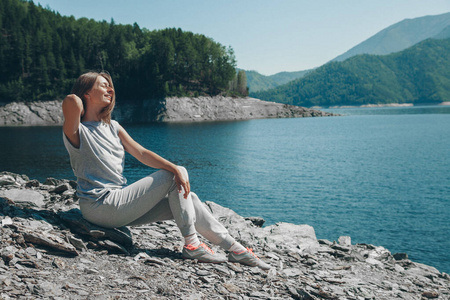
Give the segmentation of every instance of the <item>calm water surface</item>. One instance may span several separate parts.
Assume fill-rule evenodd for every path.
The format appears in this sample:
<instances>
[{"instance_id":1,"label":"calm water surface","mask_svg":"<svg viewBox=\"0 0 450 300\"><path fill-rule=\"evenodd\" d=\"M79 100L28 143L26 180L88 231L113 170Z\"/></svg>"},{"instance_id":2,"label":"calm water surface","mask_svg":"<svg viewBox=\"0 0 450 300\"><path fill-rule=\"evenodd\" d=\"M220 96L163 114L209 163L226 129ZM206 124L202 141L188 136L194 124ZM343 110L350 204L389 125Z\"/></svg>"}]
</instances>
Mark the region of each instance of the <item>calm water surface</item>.
<instances>
[{"instance_id":1,"label":"calm water surface","mask_svg":"<svg viewBox=\"0 0 450 300\"><path fill-rule=\"evenodd\" d=\"M327 118L279 119L193 124L158 124L125 126L129 133L144 146L185 167L190 171L192 189L205 201L210 200L232 209L244 216L262 216L268 225L281 221L314 226L318 238L335 240L342 235L350 235L353 243L367 243L384 246L392 252L407 252L412 260L435 266L441 271L450 272L450 204L450 107L427 107L340 109L332 110L346 116ZM62 143L61 129L56 127L28 128L11 128L0 128L0 169L25 174L44 182L46 177L73 178L67 154ZM130 183L154 171L127 156L125 173Z\"/></svg>"}]
</instances>

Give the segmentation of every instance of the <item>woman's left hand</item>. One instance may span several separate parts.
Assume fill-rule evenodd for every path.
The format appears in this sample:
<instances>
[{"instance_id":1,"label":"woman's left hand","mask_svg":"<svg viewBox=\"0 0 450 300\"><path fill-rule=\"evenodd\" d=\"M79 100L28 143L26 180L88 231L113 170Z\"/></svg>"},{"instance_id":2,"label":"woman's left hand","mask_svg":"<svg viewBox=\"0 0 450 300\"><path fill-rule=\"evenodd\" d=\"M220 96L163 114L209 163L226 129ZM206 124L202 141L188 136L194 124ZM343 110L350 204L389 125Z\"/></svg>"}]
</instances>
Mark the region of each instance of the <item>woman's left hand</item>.
<instances>
[{"instance_id":1,"label":"woman's left hand","mask_svg":"<svg viewBox=\"0 0 450 300\"><path fill-rule=\"evenodd\" d=\"M184 189L184 198L186 199L190 192L190 185L189 181L184 175L182 172L177 172L175 175L175 181L177 185L179 193L183 192Z\"/></svg>"}]
</instances>

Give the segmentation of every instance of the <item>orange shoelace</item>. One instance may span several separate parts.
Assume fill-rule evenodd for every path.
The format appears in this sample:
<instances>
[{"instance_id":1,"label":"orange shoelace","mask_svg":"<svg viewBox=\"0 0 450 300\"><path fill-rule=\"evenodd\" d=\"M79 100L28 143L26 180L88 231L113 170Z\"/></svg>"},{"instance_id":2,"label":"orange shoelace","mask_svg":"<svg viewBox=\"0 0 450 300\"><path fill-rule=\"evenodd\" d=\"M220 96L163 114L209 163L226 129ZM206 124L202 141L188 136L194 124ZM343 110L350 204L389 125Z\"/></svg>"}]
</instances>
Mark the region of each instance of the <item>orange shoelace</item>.
<instances>
[{"instance_id":1,"label":"orange shoelace","mask_svg":"<svg viewBox=\"0 0 450 300\"><path fill-rule=\"evenodd\" d=\"M207 252L213 255L214 253L215 252L206 245L207 244L202 243L197 247L195 247L190 244L189 245L185 245L184 247L189 250L195 250L199 248L200 247L204 248Z\"/></svg>"},{"instance_id":2,"label":"orange shoelace","mask_svg":"<svg viewBox=\"0 0 450 300\"><path fill-rule=\"evenodd\" d=\"M246 250L253 256L258 259L260 258L254 253L252 248L246 248ZM235 253L238 255L245 253L246 251L243 251L238 253L234 252Z\"/></svg>"},{"instance_id":3,"label":"orange shoelace","mask_svg":"<svg viewBox=\"0 0 450 300\"><path fill-rule=\"evenodd\" d=\"M258 259L260 258L254 253L252 248L247 248L248 252L253 256Z\"/></svg>"},{"instance_id":4,"label":"orange shoelace","mask_svg":"<svg viewBox=\"0 0 450 300\"><path fill-rule=\"evenodd\" d=\"M205 244L203 243L201 243L199 247L203 247L205 250L211 254L215 254L214 251Z\"/></svg>"}]
</instances>

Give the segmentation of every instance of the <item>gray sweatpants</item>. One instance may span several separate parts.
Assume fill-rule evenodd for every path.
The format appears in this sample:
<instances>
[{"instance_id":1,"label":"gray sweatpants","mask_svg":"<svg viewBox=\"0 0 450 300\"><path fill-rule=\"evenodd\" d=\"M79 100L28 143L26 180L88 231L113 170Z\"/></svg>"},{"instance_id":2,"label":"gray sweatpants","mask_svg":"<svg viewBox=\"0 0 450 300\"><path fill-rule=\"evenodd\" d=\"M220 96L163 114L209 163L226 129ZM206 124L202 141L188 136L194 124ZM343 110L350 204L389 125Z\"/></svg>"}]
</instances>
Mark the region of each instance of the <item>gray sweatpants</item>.
<instances>
[{"instance_id":1,"label":"gray sweatpants","mask_svg":"<svg viewBox=\"0 0 450 300\"><path fill-rule=\"evenodd\" d=\"M164 170L160 170L124 188L112 190L107 196L94 202L80 201L80 209L85 219L97 225L109 228L140 225L158 221L174 219L184 237L197 232L214 244L228 250L235 241L229 234L225 227L216 220L201 202L195 193L191 192L186 200L183 196L184 192L179 193L172 173ZM181 171L188 175L185 168L179 167Z\"/></svg>"}]
</instances>

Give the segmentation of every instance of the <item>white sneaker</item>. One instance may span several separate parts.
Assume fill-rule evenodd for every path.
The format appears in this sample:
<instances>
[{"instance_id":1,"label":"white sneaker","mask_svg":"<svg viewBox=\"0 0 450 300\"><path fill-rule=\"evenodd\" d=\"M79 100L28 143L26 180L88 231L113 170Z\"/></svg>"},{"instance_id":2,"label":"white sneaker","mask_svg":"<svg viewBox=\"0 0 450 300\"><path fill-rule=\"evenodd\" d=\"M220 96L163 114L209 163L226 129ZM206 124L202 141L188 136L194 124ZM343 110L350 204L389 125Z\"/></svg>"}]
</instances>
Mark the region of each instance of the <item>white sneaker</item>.
<instances>
[{"instance_id":1,"label":"white sneaker","mask_svg":"<svg viewBox=\"0 0 450 300\"><path fill-rule=\"evenodd\" d=\"M270 270L271 266L267 264L260 259L254 254L252 249L247 247L247 251L238 254L232 251L228 254L228 261L231 262L236 262L245 265L253 267L257 266L258 267L265 270Z\"/></svg>"},{"instance_id":2,"label":"white sneaker","mask_svg":"<svg viewBox=\"0 0 450 300\"><path fill-rule=\"evenodd\" d=\"M198 247L195 247L191 245L185 245L183 248L182 254L183 258L190 259L196 259L200 262L209 263L223 263L227 261L226 257L217 254L205 244L201 243Z\"/></svg>"}]
</instances>

